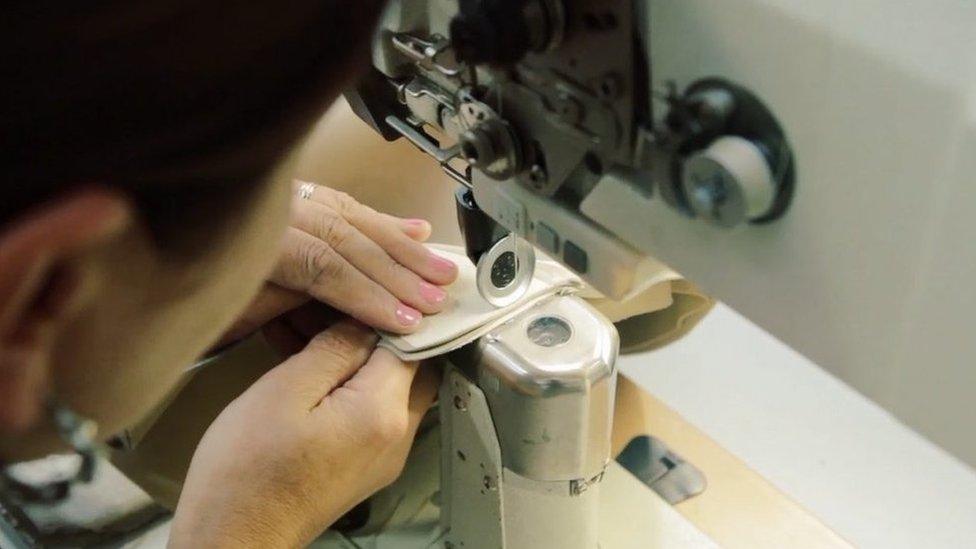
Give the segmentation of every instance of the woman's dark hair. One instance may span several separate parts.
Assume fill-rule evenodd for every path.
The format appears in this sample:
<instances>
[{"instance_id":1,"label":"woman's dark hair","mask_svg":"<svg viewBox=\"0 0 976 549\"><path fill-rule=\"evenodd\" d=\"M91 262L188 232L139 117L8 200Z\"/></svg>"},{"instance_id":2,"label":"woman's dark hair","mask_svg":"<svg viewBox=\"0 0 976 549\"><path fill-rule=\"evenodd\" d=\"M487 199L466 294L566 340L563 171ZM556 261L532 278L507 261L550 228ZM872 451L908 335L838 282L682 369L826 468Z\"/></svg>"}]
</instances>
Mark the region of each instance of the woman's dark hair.
<instances>
[{"instance_id":1,"label":"woman's dark hair","mask_svg":"<svg viewBox=\"0 0 976 549\"><path fill-rule=\"evenodd\" d=\"M0 226L29 207L75 185L93 182L122 188L131 195L163 247L177 247L207 231L195 231L193 238L181 238L182 228L218 222L235 197L246 198L252 188L315 120L316 116L367 61L366 42L381 5L380 1L304 0L221 2L209 0L48 2L33 0L6 4L0 27L0 171Z\"/></svg>"}]
</instances>

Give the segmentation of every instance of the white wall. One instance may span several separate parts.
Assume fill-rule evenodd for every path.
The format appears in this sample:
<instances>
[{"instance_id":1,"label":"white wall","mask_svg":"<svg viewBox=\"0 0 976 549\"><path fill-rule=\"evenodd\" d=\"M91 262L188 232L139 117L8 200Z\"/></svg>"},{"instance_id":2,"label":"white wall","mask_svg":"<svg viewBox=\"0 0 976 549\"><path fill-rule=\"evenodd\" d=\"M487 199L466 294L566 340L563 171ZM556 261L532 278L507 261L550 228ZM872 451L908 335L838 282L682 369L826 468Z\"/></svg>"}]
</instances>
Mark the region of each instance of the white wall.
<instances>
[{"instance_id":1,"label":"white wall","mask_svg":"<svg viewBox=\"0 0 976 549\"><path fill-rule=\"evenodd\" d=\"M798 192L788 217L772 225L727 232L684 219L663 207L647 215L648 250L794 348L894 413L897 417L969 463L976 464L976 341L973 318L976 300L976 116L976 3L953 0L911 1L903 0L649 0L651 66L656 87L673 78L680 86L705 76L723 76L754 90L777 115L791 140L797 161Z\"/></svg>"}]
</instances>

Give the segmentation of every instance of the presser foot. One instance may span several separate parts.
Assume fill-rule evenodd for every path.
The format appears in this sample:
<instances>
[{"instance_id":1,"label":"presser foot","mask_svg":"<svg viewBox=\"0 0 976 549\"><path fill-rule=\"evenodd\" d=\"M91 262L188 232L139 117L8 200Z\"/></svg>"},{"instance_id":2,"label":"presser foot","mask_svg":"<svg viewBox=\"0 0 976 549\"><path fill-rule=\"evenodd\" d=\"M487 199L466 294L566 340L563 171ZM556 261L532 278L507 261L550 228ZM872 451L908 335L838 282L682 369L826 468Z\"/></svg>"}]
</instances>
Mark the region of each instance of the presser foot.
<instances>
[{"instance_id":1,"label":"presser foot","mask_svg":"<svg viewBox=\"0 0 976 549\"><path fill-rule=\"evenodd\" d=\"M531 284L535 268L535 252L531 244L513 233L509 233L493 245L478 259L476 281L478 291L483 298L495 307L504 307L516 302L526 293Z\"/></svg>"}]
</instances>

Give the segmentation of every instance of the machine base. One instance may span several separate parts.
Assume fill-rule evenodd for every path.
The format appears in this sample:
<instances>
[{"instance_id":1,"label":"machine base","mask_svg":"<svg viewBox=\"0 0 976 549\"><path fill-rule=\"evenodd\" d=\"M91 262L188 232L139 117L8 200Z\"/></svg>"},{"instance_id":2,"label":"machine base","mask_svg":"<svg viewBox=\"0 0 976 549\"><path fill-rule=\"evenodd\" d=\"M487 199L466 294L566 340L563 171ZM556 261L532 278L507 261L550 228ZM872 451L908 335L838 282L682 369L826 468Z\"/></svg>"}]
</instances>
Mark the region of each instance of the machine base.
<instances>
[{"instance_id":1,"label":"machine base","mask_svg":"<svg viewBox=\"0 0 976 549\"><path fill-rule=\"evenodd\" d=\"M437 458L439 431L434 428L418 441L404 474L396 484L378 495L375 505L392 511L375 532L347 535L330 531L310 546L317 549L400 549L443 548L443 532L439 523L438 491L439 463ZM720 547L641 481L612 460L601 483L600 524L600 549L710 548Z\"/></svg>"}]
</instances>

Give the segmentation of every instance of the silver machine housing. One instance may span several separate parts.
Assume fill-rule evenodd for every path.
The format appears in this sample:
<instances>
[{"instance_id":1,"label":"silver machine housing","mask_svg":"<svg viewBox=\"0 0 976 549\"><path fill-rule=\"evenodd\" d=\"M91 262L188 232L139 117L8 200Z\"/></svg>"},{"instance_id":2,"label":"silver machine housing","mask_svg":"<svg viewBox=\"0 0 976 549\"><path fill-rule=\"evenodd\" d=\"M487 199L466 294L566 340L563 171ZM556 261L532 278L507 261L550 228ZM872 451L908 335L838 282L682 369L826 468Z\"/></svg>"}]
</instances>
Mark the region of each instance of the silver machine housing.
<instances>
[{"instance_id":1,"label":"silver machine housing","mask_svg":"<svg viewBox=\"0 0 976 549\"><path fill-rule=\"evenodd\" d=\"M582 299L570 296L554 296L507 322L473 344L449 356L449 366L439 393L441 426L441 526L444 532L443 544L445 548L568 549L595 549L598 545L599 486L609 459L616 377L617 333L614 326Z\"/></svg>"}]
</instances>

